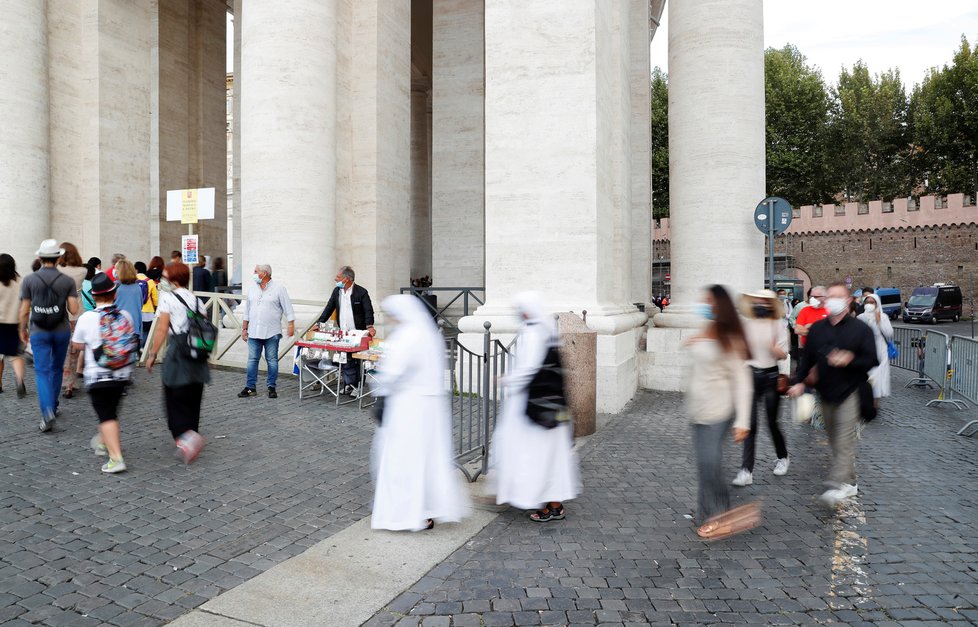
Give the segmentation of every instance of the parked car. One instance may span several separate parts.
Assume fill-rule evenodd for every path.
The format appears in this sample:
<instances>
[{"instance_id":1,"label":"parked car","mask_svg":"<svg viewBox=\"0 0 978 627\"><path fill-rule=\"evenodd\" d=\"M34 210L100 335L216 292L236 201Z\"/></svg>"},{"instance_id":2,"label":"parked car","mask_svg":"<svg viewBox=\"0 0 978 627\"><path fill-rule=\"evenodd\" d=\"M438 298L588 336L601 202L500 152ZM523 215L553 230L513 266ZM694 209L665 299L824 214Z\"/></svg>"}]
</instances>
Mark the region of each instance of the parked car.
<instances>
[{"instance_id":1,"label":"parked car","mask_svg":"<svg viewBox=\"0 0 978 627\"><path fill-rule=\"evenodd\" d=\"M899 318L903 307L902 302L902 296L899 288L876 288L875 293L880 299L882 306L882 312L893 320Z\"/></svg>"},{"instance_id":2,"label":"parked car","mask_svg":"<svg viewBox=\"0 0 978 627\"><path fill-rule=\"evenodd\" d=\"M932 286L915 288L903 312L902 318L904 323L917 322L928 322L935 325L939 320L948 320L959 321L962 313L962 293L958 286L943 284L935 284Z\"/></svg>"}]
</instances>

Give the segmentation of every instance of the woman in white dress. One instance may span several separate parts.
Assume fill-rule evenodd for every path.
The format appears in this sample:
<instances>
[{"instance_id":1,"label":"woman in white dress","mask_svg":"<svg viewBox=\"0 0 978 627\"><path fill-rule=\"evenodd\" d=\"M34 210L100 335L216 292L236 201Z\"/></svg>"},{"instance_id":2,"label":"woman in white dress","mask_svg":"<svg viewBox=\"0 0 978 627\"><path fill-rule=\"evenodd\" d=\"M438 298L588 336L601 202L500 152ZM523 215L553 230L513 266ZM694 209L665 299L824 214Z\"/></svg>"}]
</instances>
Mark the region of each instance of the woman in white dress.
<instances>
[{"instance_id":1,"label":"woman in white dress","mask_svg":"<svg viewBox=\"0 0 978 627\"><path fill-rule=\"evenodd\" d=\"M879 409L880 399L890 395L890 367L887 342L892 340L894 333L889 318L883 313L880 298L875 294L869 294L864 301L864 312L857 317L873 330L880 364L869 371L868 375L872 385L875 408Z\"/></svg>"},{"instance_id":2,"label":"woman in white dress","mask_svg":"<svg viewBox=\"0 0 978 627\"><path fill-rule=\"evenodd\" d=\"M382 421L375 434L372 453L372 468L375 486L371 526L375 529L419 531L432 528L435 522L458 522L469 511L469 499L459 472L454 468L451 446L452 417L445 382L445 342L420 299L412 295L393 295L381 303L389 324L396 323L385 343L383 357L379 364L376 394L384 399Z\"/></svg>"},{"instance_id":3,"label":"woman in white dress","mask_svg":"<svg viewBox=\"0 0 978 627\"><path fill-rule=\"evenodd\" d=\"M505 390L505 400L493 436L489 478L495 490L497 504L507 503L517 508L537 510L528 516L535 522L562 520L565 516L563 502L578 495L580 488L578 462L573 447L573 423L567 422L551 429L539 426L527 416L528 386L542 365L549 346L557 340L554 322L544 311L542 300L537 293L519 293L513 301L524 322L518 334L512 366L501 382Z\"/></svg>"}]
</instances>

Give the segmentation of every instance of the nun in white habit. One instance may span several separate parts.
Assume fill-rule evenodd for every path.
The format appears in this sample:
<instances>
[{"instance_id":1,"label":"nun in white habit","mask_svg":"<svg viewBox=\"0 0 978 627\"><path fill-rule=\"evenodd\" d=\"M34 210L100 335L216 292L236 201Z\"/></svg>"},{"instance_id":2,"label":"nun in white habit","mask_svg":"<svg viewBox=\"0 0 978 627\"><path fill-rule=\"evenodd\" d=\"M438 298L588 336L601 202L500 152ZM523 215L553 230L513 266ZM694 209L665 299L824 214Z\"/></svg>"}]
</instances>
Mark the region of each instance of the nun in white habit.
<instances>
[{"instance_id":1,"label":"nun in white habit","mask_svg":"<svg viewBox=\"0 0 978 627\"><path fill-rule=\"evenodd\" d=\"M451 445L451 411L445 383L446 362L444 340L421 301L413 295L393 295L381 302L388 321L396 323L384 345L384 353L378 367L376 394L385 399L382 423L376 430L372 453L372 466L375 488L371 525L375 529L418 531L431 528L435 522L455 522L461 520L469 510L469 499L460 475L453 465Z\"/></svg>"},{"instance_id":2,"label":"nun in white habit","mask_svg":"<svg viewBox=\"0 0 978 627\"><path fill-rule=\"evenodd\" d=\"M540 294L526 292L514 296L514 305L524 322L519 331L514 348L515 352L510 370L501 381L505 391L503 409L496 426L493 439L489 480L496 493L496 504L507 503L517 508L537 510L529 515L537 523L565 518L563 502L578 495L580 488L578 462L573 447L573 424L569 421L550 430L540 426L527 417L528 386L543 363L549 346L558 340L554 322L545 312Z\"/></svg>"}]
</instances>

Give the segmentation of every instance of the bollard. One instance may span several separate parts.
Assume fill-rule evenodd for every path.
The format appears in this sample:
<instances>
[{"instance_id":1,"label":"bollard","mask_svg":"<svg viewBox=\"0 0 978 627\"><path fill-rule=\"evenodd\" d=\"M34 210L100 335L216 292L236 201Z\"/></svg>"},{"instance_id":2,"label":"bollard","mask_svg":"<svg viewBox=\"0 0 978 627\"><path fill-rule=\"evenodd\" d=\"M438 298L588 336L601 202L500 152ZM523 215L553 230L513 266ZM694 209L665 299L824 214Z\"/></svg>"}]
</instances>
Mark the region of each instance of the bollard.
<instances>
[{"instance_id":1,"label":"bollard","mask_svg":"<svg viewBox=\"0 0 978 627\"><path fill-rule=\"evenodd\" d=\"M565 372L565 387L569 409L574 418L574 437L594 434L596 429L596 332L589 329L581 318L572 313L556 314L561 345L561 358Z\"/></svg>"}]
</instances>

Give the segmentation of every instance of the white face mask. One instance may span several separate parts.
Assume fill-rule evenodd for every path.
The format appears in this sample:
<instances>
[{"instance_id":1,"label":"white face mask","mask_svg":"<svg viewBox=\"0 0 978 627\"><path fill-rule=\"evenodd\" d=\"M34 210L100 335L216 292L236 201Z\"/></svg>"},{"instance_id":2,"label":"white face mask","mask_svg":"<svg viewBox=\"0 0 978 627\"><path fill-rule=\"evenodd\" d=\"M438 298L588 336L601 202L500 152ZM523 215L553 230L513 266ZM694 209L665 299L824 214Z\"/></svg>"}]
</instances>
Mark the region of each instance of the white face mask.
<instances>
[{"instance_id":1,"label":"white face mask","mask_svg":"<svg viewBox=\"0 0 978 627\"><path fill-rule=\"evenodd\" d=\"M868 303L864 305L864 311L868 313L874 312L876 309L876 305L871 303Z\"/></svg>"},{"instance_id":2,"label":"white face mask","mask_svg":"<svg viewBox=\"0 0 978 627\"><path fill-rule=\"evenodd\" d=\"M819 298L818 297L812 296L809 301L810 306L815 307L817 307L816 308L821 306L821 302Z\"/></svg>"},{"instance_id":3,"label":"white face mask","mask_svg":"<svg viewBox=\"0 0 978 627\"><path fill-rule=\"evenodd\" d=\"M847 307L847 301L843 298L829 298L826 302L826 307L830 315L838 315L846 311Z\"/></svg>"}]
</instances>

